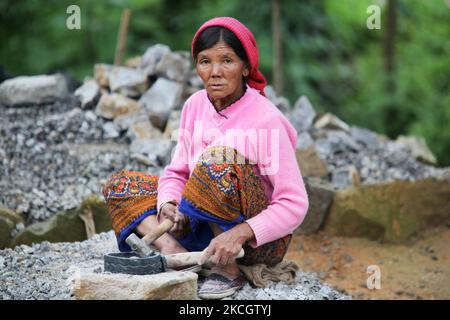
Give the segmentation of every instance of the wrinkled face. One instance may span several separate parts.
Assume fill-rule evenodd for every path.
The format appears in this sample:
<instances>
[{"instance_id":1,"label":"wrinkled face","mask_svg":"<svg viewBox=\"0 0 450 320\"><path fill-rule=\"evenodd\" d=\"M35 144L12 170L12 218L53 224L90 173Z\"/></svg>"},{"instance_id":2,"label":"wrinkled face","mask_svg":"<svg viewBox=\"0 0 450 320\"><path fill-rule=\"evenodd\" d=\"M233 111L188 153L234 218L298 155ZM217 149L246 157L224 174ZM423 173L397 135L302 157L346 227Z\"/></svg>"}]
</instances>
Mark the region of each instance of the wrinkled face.
<instances>
[{"instance_id":1,"label":"wrinkled face","mask_svg":"<svg viewBox=\"0 0 450 320\"><path fill-rule=\"evenodd\" d=\"M243 91L243 77L248 76L249 71L243 60L236 54L232 48L223 41L220 41L211 48L200 51L197 57L196 68L198 74L201 78L207 91L209 97L213 100L216 107L224 106L239 98Z\"/></svg>"}]
</instances>

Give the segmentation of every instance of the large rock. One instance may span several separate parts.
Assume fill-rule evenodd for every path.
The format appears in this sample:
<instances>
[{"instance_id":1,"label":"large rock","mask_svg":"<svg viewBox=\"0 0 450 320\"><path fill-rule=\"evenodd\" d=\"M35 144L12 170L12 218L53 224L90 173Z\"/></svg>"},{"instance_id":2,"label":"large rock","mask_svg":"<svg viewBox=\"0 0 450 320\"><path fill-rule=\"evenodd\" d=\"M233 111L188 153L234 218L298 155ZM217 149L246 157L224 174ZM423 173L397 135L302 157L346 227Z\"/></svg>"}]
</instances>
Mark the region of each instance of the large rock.
<instances>
[{"instance_id":1,"label":"large rock","mask_svg":"<svg viewBox=\"0 0 450 320\"><path fill-rule=\"evenodd\" d=\"M316 116L316 113L312 105L309 100L306 96L301 96L294 105L293 111L290 116L290 120L297 131L299 133L303 131L306 131L310 129Z\"/></svg>"},{"instance_id":2,"label":"large rock","mask_svg":"<svg viewBox=\"0 0 450 320\"><path fill-rule=\"evenodd\" d=\"M311 145L305 149L297 149L296 154L297 162L301 171L302 176L309 177L327 177L328 173L327 163L319 156L314 145Z\"/></svg>"},{"instance_id":3,"label":"large rock","mask_svg":"<svg viewBox=\"0 0 450 320\"><path fill-rule=\"evenodd\" d=\"M310 235L320 230L327 218L330 206L333 200L334 194L333 187L328 183L320 179L314 178L305 178L305 184L309 201L309 206L307 214L304 220L300 226L295 232L297 234L301 234Z\"/></svg>"},{"instance_id":4,"label":"large rock","mask_svg":"<svg viewBox=\"0 0 450 320\"><path fill-rule=\"evenodd\" d=\"M130 137L131 141L133 141L137 139L141 139L143 140L150 139L159 138L163 135L162 134L157 128L155 128L147 118L143 118L138 121L137 121L130 125L127 132L127 136Z\"/></svg>"},{"instance_id":5,"label":"large rock","mask_svg":"<svg viewBox=\"0 0 450 320\"><path fill-rule=\"evenodd\" d=\"M94 67L94 78L98 85L102 87L103 88L108 88L109 86L109 74L112 70L114 67L113 65L103 64L95 64Z\"/></svg>"},{"instance_id":6,"label":"large rock","mask_svg":"<svg viewBox=\"0 0 450 320\"><path fill-rule=\"evenodd\" d=\"M97 105L95 110L96 114L104 118L109 119L113 119L118 116L121 116L138 112L141 108L138 103L134 100L119 94L103 94L100 99Z\"/></svg>"},{"instance_id":7,"label":"large rock","mask_svg":"<svg viewBox=\"0 0 450 320\"><path fill-rule=\"evenodd\" d=\"M95 80L88 80L74 92L74 95L78 97L81 103L81 107L84 109L93 108L96 104L97 103L100 96L100 88Z\"/></svg>"},{"instance_id":8,"label":"large rock","mask_svg":"<svg viewBox=\"0 0 450 320\"><path fill-rule=\"evenodd\" d=\"M450 220L450 182L447 180L425 179L412 182L406 181L399 181L363 186L359 188L349 188L337 191L325 226L326 231L336 235L360 237L366 237L373 240L382 240L395 243L405 243L413 236L427 227L444 224Z\"/></svg>"},{"instance_id":9,"label":"large rock","mask_svg":"<svg viewBox=\"0 0 450 320\"><path fill-rule=\"evenodd\" d=\"M418 137L399 136L395 141L403 145L410 151L412 156L419 161L426 163L436 165L436 158L428 147L424 138Z\"/></svg>"},{"instance_id":10,"label":"large rock","mask_svg":"<svg viewBox=\"0 0 450 320\"><path fill-rule=\"evenodd\" d=\"M156 68L158 64L161 60L164 55L171 52L169 46L160 44L155 44L147 49L142 57L138 68L144 71L148 76L152 76L156 74Z\"/></svg>"},{"instance_id":11,"label":"large rock","mask_svg":"<svg viewBox=\"0 0 450 320\"><path fill-rule=\"evenodd\" d=\"M95 196L91 196L83 201L79 208L59 213L49 218L48 220L30 225L17 235L14 241L14 245L36 243L44 241L55 242L67 242L82 241L87 239L86 226L80 216L88 210L92 212L96 233L112 230L111 223L107 211L107 207L103 200Z\"/></svg>"},{"instance_id":12,"label":"large rock","mask_svg":"<svg viewBox=\"0 0 450 320\"><path fill-rule=\"evenodd\" d=\"M181 98L183 87L180 83L163 78L159 78L145 94L140 98L139 103L145 107L154 126L163 131L171 111L181 103Z\"/></svg>"},{"instance_id":13,"label":"large rock","mask_svg":"<svg viewBox=\"0 0 450 320\"><path fill-rule=\"evenodd\" d=\"M22 76L7 80L0 84L0 103L9 106L28 104L39 104L51 102L67 98L69 94L67 83L63 75L59 74L53 75Z\"/></svg>"},{"instance_id":14,"label":"large rock","mask_svg":"<svg viewBox=\"0 0 450 320\"><path fill-rule=\"evenodd\" d=\"M194 300L198 299L197 294L197 286L198 274L191 272L168 272L150 275L105 274L93 273L81 273L74 278L72 290L77 300Z\"/></svg>"},{"instance_id":15,"label":"large rock","mask_svg":"<svg viewBox=\"0 0 450 320\"><path fill-rule=\"evenodd\" d=\"M183 82L187 80L191 67L191 63L189 53L185 52L168 52L163 55L161 59L156 66L155 71L158 76L162 76L174 81Z\"/></svg>"},{"instance_id":16,"label":"large rock","mask_svg":"<svg viewBox=\"0 0 450 320\"><path fill-rule=\"evenodd\" d=\"M115 66L109 71L108 76L110 89L112 92L116 92L129 97L138 97L146 91L149 85L148 81L147 76L143 70L117 66Z\"/></svg>"}]
</instances>

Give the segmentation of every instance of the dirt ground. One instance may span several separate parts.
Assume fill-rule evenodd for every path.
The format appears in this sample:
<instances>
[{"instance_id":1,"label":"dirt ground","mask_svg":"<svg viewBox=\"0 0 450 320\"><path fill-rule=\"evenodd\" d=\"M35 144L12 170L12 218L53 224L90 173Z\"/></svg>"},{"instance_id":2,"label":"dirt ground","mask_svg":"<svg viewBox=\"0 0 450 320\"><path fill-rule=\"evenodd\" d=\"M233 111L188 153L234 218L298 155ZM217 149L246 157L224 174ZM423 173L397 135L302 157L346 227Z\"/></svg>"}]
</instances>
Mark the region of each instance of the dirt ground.
<instances>
[{"instance_id":1,"label":"dirt ground","mask_svg":"<svg viewBox=\"0 0 450 320\"><path fill-rule=\"evenodd\" d=\"M294 236L286 258L295 261L302 270L316 273L322 281L331 285L340 291L352 295L353 299L450 299L450 225L428 230L409 245L403 245L383 244L362 238L354 238L334 237L321 232L310 236L300 235ZM366 272L370 265L378 266L380 273L380 289L368 289L367 280L374 272ZM374 282L368 282L373 286Z\"/></svg>"}]
</instances>

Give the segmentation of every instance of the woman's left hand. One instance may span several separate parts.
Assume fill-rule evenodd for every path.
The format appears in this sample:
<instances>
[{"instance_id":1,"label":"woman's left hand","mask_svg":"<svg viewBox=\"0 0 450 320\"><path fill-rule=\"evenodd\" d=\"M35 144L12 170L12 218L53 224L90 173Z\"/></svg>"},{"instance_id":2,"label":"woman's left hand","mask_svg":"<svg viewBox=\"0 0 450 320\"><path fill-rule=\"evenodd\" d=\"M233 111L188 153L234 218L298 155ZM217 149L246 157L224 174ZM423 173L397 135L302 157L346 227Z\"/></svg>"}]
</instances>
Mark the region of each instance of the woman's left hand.
<instances>
[{"instance_id":1,"label":"woman's left hand","mask_svg":"<svg viewBox=\"0 0 450 320\"><path fill-rule=\"evenodd\" d=\"M234 262L235 258L239 253L244 243L254 237L253 231L247 223L241 223L233 228L220 234L213 239L211 241L208 247L204 251L200 261L201 264L205 263L209 259L213 264L225 266L230 263Z\"/></svg>"}]
</instances>

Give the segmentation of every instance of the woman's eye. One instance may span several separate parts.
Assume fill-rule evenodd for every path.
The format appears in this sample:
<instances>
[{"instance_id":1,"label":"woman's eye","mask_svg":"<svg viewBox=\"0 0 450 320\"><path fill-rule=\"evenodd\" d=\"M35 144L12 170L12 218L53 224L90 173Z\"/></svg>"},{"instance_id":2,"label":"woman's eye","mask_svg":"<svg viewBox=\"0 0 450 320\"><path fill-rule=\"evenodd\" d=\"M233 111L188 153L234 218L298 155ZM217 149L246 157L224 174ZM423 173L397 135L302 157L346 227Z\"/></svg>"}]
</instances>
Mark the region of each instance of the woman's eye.
<instances>
[{"instance_id":1,"label":"woman's eye","mask_svg":"<svg viewBox=\"0 0 450 320\"><path fill-rule=\"evenodd\" d=\"M200 64L204 64L202 65L209 63L209 61L207 60L202 60L201 59Z\"/></svg>"},{"instance_id":2,"label":"woman's eye","mask_svg":"<svg viewBox=\"0 0 450 320\"><path fill-rule=\"evenodd\" d=\"M227 63L227 64L232 62L232 60L230 59L225 59L224 62Z\"/></svg>"}]
</instances>

